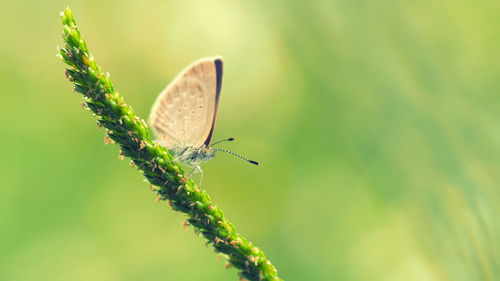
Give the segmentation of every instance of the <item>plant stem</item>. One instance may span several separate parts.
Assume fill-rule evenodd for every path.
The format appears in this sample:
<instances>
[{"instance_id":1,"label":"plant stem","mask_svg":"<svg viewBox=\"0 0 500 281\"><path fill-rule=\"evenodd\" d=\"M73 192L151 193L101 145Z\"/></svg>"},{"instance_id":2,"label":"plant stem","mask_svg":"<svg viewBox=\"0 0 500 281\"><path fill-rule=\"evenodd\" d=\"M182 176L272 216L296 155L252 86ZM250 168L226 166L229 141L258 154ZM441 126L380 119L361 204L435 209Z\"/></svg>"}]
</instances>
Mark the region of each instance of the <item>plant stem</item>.
<instances>
[{"instance_id":1,"label":"plant stem","mask_svg":"<svg viewBox=\"0 0 500 281\"><path fill-rule=\"evenodd\" d=\"M146 122L135 115L130 106L126 104L123 99L115 89L109 78L109 74L105 74L89 53L85 42L79 31L69 8L61 13L63 28L63 38L65 42L65 47L59 49L60 57L69 67L66 71L66 76L74 85L76 91L84 96L84 104L96 117L99 126L106 128L106 140L116 142L121 148L121 154L130 158L132 162L144 175L158 195L158 200L167 200L172 208L187 215L187 222L194 227L195 231L204 236L217 252L227 255L229 263L240 270L240 277L250 280L282 280L277 275L277 271L260 249L236 232L235 228L224 216L222 212L211 200L205 190L201 189L190 180L186 176L179 164L175 162L170 163L172 158L167 149L152 141Z\"/></svg>"}]
</instances>

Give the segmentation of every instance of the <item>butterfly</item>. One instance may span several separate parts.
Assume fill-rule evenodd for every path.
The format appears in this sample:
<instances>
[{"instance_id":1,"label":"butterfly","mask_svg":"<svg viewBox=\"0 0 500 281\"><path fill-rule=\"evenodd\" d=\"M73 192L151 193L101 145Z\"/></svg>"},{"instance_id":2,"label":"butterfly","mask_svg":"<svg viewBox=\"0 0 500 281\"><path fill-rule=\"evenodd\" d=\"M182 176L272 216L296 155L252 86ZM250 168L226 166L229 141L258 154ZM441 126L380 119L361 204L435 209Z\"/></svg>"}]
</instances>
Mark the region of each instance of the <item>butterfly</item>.
<instances>
[{"instance_id":1,"label":"butterfly","mask_svg":"<svg viewBox=\"0 0 500 281\"><path fill-rule=\"evenodd\" d=\"M211 144L218 110L222 85L223 67L223 61L222 57L217 56L212 58L204 58L194 62L185 68L158 96L152 108L149 119L151 124L159 139L160 143L166 147L174 158L171 162L179 161L193 168L188 175L197 170L201 173L199 186L200 185L203 172L199 164L213 159L218 151L226 152L259 166L259 163L227 150L211 147L221 142L234 140L234 138L225 139Z\"/></svg>"}]
</instances>

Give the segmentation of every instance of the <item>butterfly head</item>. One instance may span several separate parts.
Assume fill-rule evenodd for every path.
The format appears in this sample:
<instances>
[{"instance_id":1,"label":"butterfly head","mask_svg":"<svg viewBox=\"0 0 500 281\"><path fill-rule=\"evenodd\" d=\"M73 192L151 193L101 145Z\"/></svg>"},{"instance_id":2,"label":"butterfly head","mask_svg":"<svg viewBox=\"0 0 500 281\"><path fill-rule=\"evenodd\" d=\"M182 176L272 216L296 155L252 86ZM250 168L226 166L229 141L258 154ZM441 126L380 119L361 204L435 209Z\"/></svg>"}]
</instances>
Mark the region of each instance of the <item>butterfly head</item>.
<instances>
[{"instance_id":1,"label":"butterfly head","mask_svg":"<svg viewBox=\"0 0 500 281\"><path fill-rule=\"evenodd\" d=\"M210 160L215 157L215 152L217 151L212 150L212 148L208 146L203 145L198 149L198 153L197 157L199 160L200 161L205 162Z\"/></svg>"}]
</instances>

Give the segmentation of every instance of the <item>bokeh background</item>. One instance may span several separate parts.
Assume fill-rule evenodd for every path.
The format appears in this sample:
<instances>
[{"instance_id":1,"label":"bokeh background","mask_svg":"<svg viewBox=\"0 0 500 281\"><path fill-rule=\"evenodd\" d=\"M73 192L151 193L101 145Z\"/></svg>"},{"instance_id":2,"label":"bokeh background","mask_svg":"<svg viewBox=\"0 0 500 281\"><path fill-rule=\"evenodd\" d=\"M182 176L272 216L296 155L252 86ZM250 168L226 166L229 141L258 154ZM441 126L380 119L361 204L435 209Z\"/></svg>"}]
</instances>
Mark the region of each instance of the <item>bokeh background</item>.
<instances>
[{"instance_id":1,"label":"bokeh background","mask_svg":"<svg viewBox=\"0 0 500 281\"><path fill-rule=\"evenodd\" d=\"M224 146L263 163L258 168L223 153L204 166L204 187L242 234L261 248L286 280L448 280L459 281L500 280L500 53L500 2L492 0L467 1L435 0L409 1L324 0L304 1L155 0L135 1L1 1L0 15L0 125L0 280L128 280L236 280L236 269L228 269L203 239L183 229L184 215L172 211L165 203L157 203L140 173L118 158L118 147L103 144L104 131L98 131L94 118L78 104L81 100L64 76L65 65L56 57L56 45L62 45L59 12L69 4L94 57L139 116L147 117L155 97L180 70L199 57L224 55L225 73L220 112L214 138L237 137L237 141Z\"/></svg>"}]
</instances>

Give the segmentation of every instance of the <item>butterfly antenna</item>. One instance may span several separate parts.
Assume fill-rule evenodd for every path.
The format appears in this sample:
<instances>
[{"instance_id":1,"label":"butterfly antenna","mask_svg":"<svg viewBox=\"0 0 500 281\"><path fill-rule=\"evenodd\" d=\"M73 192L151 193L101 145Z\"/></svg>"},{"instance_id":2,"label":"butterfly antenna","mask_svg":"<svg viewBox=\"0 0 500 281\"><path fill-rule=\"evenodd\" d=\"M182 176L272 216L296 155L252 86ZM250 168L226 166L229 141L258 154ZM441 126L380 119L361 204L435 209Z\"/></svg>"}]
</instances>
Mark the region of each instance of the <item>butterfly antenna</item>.
<instances>
[{"instance_id":1,"label":"butterfly antenna","mask_svg":"<svg viewBox=\"0 0 500 281\"><path fill-rule=\"evenodd\" d=\"M255 165L259 165L259 162L251 160L238 154L232 152L224 149L213 149L213 151L220 151L228 153L234 156L238 157L247 161Z\"/></svg>"},{"instance_id":2,"label":"butterfly antenna","mask_svg":"<svg viewBox=\"0 0 500 281\"><path fill-rule=\"evenodd\" d=\"M236 138L232 137L231 138L220 140L213 143L208 146L209 147L210 147L216 144L227 141L234 141L235 139Z\"/></svg>"}]
</instances>

